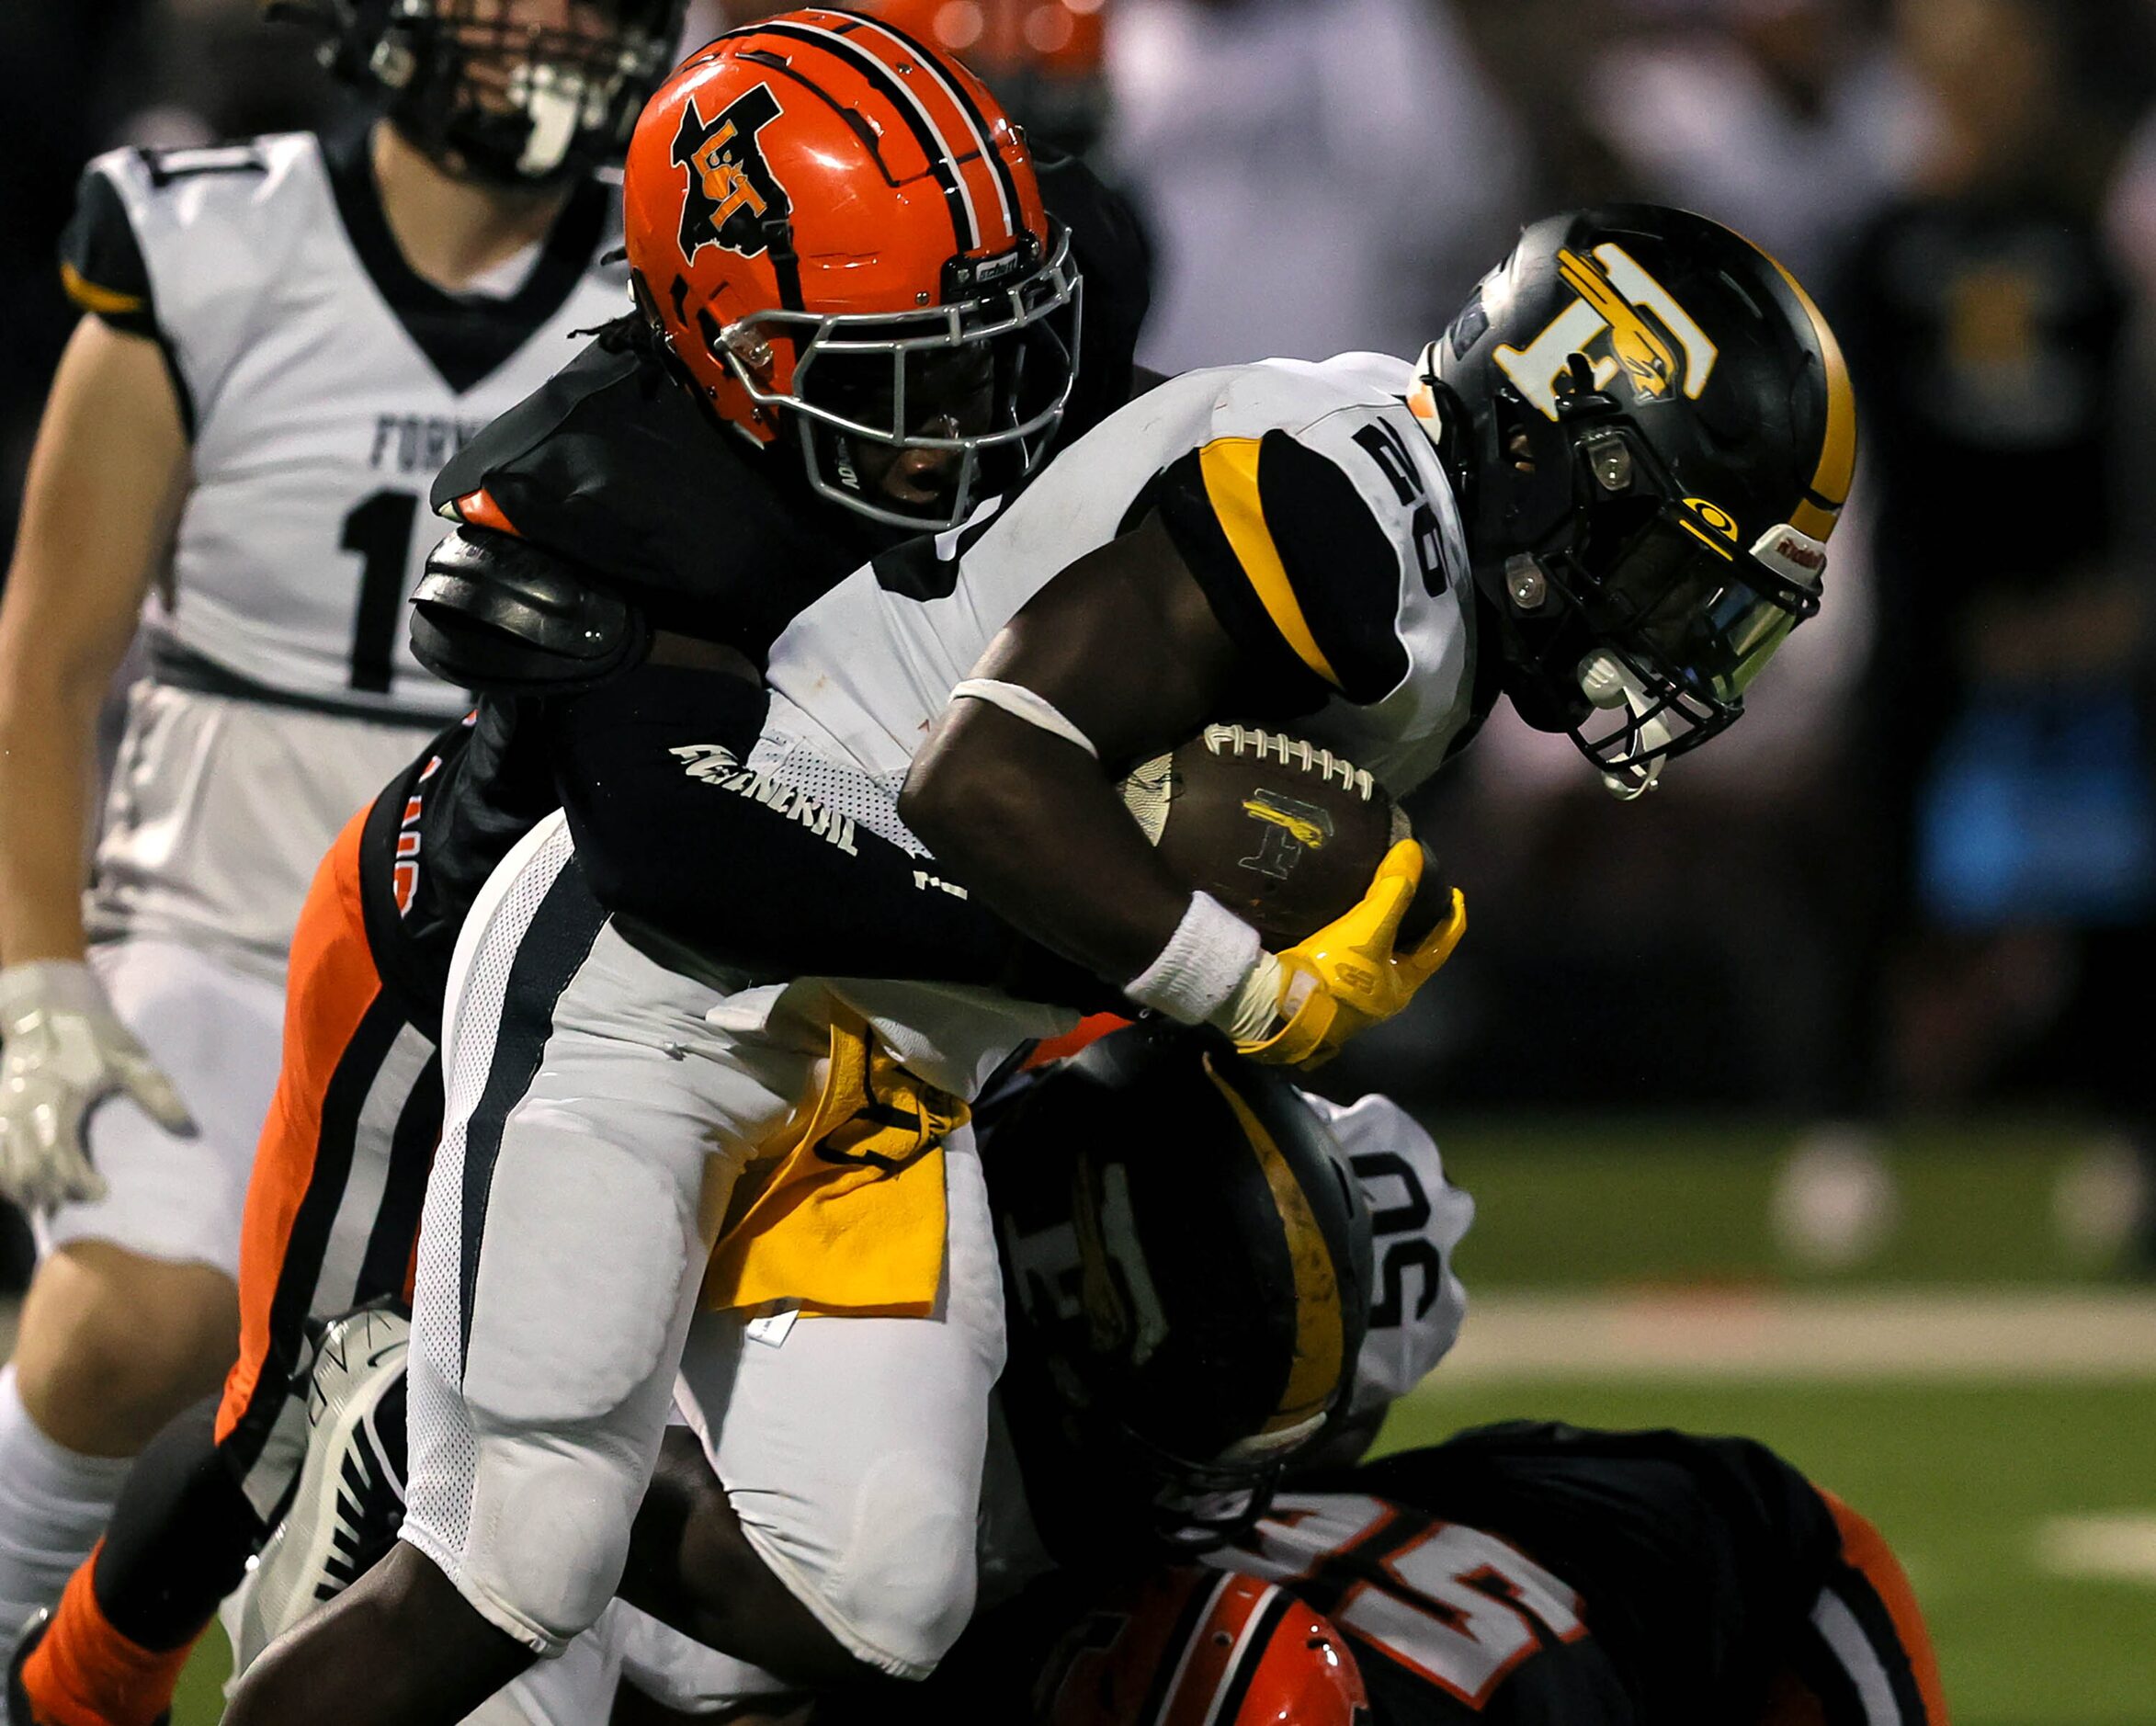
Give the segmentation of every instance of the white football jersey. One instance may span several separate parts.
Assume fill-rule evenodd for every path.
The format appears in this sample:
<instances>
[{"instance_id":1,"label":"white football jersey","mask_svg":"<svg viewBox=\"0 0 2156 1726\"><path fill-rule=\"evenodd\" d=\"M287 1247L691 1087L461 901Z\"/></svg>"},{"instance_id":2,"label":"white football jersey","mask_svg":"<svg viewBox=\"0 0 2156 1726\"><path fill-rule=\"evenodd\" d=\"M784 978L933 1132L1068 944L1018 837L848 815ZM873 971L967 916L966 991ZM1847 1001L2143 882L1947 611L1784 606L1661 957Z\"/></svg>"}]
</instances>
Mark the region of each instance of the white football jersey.
<instances>
[{"instance_id":1,"label":"white football jersey","mask_svg":"<svg viewBox=\"0 0 2156 1726\"><path fill-rule=\"evenodd\" d=\"M331 147L311 134L287 134L206 151L114 151L89 165L62 247L62 278L84 310L160 344L179 398L191 446L191 483L177 525L169 574L145 608L151 680L136 690L107 808L86 914L93 937L161 937L214 948L243 967L277 976L313 868L345 820L470 700L426 673L409 653L406 602L441 527L426 507L434 474L464 440L532 392L577 352L571 335L630 309L624 278L597 264L619 229L613 193L583 185L506 295L449 295L414 275L398 249L379 202L362 137Z\"/></svg>"},{"instance_id":2,"label":"white football jersey","mask_svg":"<svg viewBox=\"0 0 2156 1726\"><path fill-rule=\"evenodd\" d=\"M1365 1198L1371 1217L1375 1284L1368 1326L1356 1363L1349 1412L1356 1416L1380 1408L1414 1389L1456 1343L1466 1312L1467 1295L1454 1267L1454 1253L1476 1215L1473 1198L1447 1179L1438 1148L1429 1134L1399 1105L1380 1095L1368 1095L1345 1107L1305 1092L1302 1099L1332 1130Z\"/></svg>"},{"instance_id":3,"label":"white football jersey","mask_svg":"<svg viewBox=\"0 0 2156 1726\"><path fill-rule=\"evenodd\" d=\"M873 829L919 848L891 812L913 752L1000 629L1057 574L1156 509L1245 657L1316 710L1285 723L1372 772L1397 796L1433 773L1472 715L1473 610L1467 553L1450 480L1404 400L1412 380L1407 362L1360 353L1317 363L1280 360L1185 374L1133 401L1062 454L1006 508L987 521L884 555L801 612L774 643L766 674L775 698L754 766L809 790Z\"/></svg>"},{"instance_id":4,"label":"white football jersey","mask_svg":"<svg viewBox=\"0 0 2156 1726\"><path fill-rule=\"evenodd\" d=\"M398 249L379 205L362 141L328 151L315 135L297 132L211 150L111 152L90 164L63 252L63 271L79 304L162 344L188 422L193 479L177 528L170 577L145 613L154 673L167 680L299 698L377 716L446 720L466 698L427 676L409 653L405 602L440 531L426 503L436 471L480 427L532 392L577 351L569 337L630 309L624 277L596 262L618 229L611 195L595 184L579 188L520 287L505 298L448 294L415 276Z\"/></svg>"}]
</instances>

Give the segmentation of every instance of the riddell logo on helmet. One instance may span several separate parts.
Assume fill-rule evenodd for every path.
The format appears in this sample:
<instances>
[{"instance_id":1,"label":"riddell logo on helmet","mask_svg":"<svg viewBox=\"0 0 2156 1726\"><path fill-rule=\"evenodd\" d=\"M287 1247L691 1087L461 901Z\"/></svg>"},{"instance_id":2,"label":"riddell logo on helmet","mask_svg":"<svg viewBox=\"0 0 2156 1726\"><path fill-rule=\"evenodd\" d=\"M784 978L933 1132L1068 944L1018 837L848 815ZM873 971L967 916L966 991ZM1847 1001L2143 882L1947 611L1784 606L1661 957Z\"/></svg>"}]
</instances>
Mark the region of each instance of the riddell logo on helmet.
<instances>
[{"instance_id":1,"label":"riddell logo on helmet","mask_svg":"<svg viewBox=\"0 0 2156 1726\"><path fill-rule=\"evenodd\" d=\"M1825 548L1816 541L1789 528L1781 528L1768 550L1773 558L1785 561L1798 569L1815 576L1825 570L1827 560Z\"/></svg>"},{"instance_id":2,"label":"riddell logo on helmet","mask_svg":"<svg viewBox=\"0 0 2156 1726\"><path fill-rule=\"evenodd\" d=\"M692 97L686 103L669 159L687 171L678 242L684 260L692 262L702 246L715 244L746 257L767 252L773 226L790 216L790 201L756 142L757 132L782 112L768 86L761 84L735 99L711 121L703 120Z\"/></svg>"},{"instance_id":3,"label":"riddell logo on helmet","mask_svg":"<svg viewBox=\"0 0 2156 1726\"><path fill-rule=\"evenodd\" d=\"M1579 298L1524 348L1501 345L1492 358L1523 395L1550 420L1559 419L1557 386L1568 374L1570 358L1575 351L1590 356L1597 388L1606 390L1621 376L1628 380L1637 403L1668 400L1677 392L1696 401L1704 391L1719 357L1719 349L1667 289L1617 244L1607 242L1594 248L1591 258L1565 248L1558 252L1559 274Z\"/></svg>"}]
</instances>

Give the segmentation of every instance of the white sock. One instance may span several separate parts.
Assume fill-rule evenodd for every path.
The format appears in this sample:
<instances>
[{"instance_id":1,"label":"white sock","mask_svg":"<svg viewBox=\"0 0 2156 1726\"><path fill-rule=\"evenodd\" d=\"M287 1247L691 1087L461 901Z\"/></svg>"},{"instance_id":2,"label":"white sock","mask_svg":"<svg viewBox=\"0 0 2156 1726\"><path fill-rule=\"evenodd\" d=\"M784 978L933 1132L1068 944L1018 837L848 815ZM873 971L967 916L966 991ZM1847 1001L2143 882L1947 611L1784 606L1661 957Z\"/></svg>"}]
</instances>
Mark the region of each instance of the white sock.
<instances>
[{"instance_id":1,"label":"white sock","mask_svg":"<svg viewBox=\"0 0 2156 1726\"><path fill-rule=\"evenodd\" d=\"M89 1554L107 1525L131 1464L130 1459L80 1456L53 1442L33 1423L17 1392L14 1367L0 1368L0 1637L9 1656L20 1628L36 1609L55 1605L71 1573ZM0 1726L6 1726L6 1698L0 1693Z\"/></svg>"}]
</instances>

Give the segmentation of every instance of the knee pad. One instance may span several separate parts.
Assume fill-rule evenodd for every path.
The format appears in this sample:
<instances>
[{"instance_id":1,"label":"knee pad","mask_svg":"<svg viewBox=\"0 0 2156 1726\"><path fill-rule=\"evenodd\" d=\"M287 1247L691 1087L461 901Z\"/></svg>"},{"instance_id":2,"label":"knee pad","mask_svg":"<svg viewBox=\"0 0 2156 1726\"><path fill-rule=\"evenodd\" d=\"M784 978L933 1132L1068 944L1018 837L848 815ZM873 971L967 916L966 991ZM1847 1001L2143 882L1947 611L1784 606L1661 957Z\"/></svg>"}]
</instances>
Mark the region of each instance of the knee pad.
<instances>
[{"instance_id":1,"label":"knee pad","mask_svg":"<svg viewBox=\"0 0 2156 1726\"><path fill-rule=\"evenodd\" d=\"M597 1621L618 1588L627 1558L634 1505L622 1499L618 1471L595 1471L584 1457L550 1452L539 1440L496 1446L482 1437L474 1475L469 1531L455 1580L463 1593L496 1625L544 1652L554 1653Z\"/></svg>"},{"instance_id":2,"label":"knee pad","mask_svg":"<svg viewBox=\"0 0 2156 1726\"><path fill-rule=\"evenodd\" d=\"M925 1678L949 1650L971 1616L975 1596L978 1495L970 1478L954 1480L948 1460L925 1452L902 1451L884 1456L869 1470L857 1494L852 1536L834 1575L823 1579L822 1618L862 1659L896 1676Z\"/></svg>"}]
</instances>

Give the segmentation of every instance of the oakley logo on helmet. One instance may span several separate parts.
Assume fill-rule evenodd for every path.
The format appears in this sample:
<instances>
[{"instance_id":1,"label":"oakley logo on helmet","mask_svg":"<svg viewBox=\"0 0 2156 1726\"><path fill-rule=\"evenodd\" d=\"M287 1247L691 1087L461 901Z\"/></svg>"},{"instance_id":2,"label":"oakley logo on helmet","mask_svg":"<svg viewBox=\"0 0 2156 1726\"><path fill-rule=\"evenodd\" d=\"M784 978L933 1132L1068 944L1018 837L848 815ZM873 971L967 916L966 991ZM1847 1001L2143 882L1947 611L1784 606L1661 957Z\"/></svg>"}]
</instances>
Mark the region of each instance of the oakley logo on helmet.
<instances>
[{"instance_id":1,"label":"oakley logo on helmet","mask_svg":"<svg viewBox=\"0 0 2156 1726\"><path fill-rule=\"evenodd\" d=\"M735 99L709 123L702 119L692 97L685 105L670 159L688 171L679 231L679 245L684 259L692 262L701 246L715 244L746 257L767 252L774 227L790 216L791 203L756 143L756 133L782 111L767 85L759 85Z\"/></svg>"},{"instance_id":2,"label":"oakley logo on helmet","mask_svg":"<svg viewBox=\"0 0 2156 1726\"><path fill-rule=\"evenodd\" d=\"M1703 497L1688 496L1684 501L1686 509L1709 529L1732 542L1738 540L1740 530L1737 522L1729 513L1719 505Z\"/></svg>"},{"instance_id":3,"label":"oakley logo on helmet","mask_svg":"<svg viewBox=\"0 0 2156 1726\"><path fill-rule=\"evenodd\" d=\"M1670 291L1617 244L1596 245L1589 257L1561 247L1557 254L1560 276L1579 298L1524 348L1500 345L1494 361L1530 403L1553 422L1559 417L1557 385L1566 376L1571 354L1585 352L1593 361L1597 389L1606 389L1622 374L1629 379L1638 403L1668 399L1676 391L1696 401L1703 392L1718 359L1719 349Z\"/></svg>"}]
</instances>

